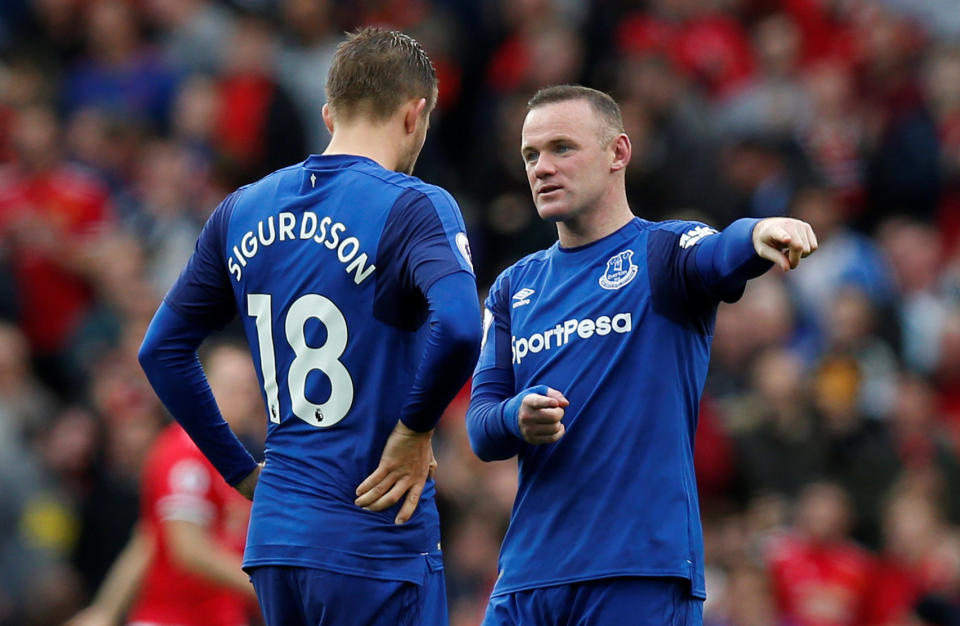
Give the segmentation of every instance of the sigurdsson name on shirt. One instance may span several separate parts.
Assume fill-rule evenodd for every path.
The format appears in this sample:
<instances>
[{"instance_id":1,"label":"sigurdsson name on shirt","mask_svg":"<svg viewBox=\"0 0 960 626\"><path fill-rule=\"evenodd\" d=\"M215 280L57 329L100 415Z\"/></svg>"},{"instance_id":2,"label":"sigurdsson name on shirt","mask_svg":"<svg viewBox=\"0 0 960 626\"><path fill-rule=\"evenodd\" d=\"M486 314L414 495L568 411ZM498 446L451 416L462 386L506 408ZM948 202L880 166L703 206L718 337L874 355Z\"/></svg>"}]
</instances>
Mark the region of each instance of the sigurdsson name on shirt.
<instances>
[{"instance_id":1,"label":"sigurdsson name on shirt","mask_svg":"<svg viewBox=\"0 0 960 626\"><path fill-rule=\"evenodd\" d=\"M335 252L337 260L343 264L346 272L353 275L354 283L359 285L375 271L376 266L369 262L368 255L364 252L359 252L361 247L360 241L354 236L342 237L347 228L342 222L335 222L328 216L319 219L315 212L306 211L299 215L289 212L283 212L259 221L256 228L246 232L242 237L238 245L231 246L233 254L227 258L228 269L238 283L242 279L243 271L249 261L255 257L261 248L272 245L276 242L293 241L311 241Z\"/></svg>"},{"instance_id":2,"label":"sigurdsson name on shirt","mask_svg":"<svg viewBox=\"0 0 960 626\"><path fill-rule=\"evenodd\" d=\"M632 330L632 318L630 313L619 313L612 316L603 315L594 319L569 319L557 324L554 328L548 329L541 333L535 333L528 337L511 337L511 346L513 363L518 364L530 353L536 353L565 345L569 342L572 336L584 339L588 339L596 335L603 336L613 333L621 334L628 333Z\"/></svg>"}]
</instances>

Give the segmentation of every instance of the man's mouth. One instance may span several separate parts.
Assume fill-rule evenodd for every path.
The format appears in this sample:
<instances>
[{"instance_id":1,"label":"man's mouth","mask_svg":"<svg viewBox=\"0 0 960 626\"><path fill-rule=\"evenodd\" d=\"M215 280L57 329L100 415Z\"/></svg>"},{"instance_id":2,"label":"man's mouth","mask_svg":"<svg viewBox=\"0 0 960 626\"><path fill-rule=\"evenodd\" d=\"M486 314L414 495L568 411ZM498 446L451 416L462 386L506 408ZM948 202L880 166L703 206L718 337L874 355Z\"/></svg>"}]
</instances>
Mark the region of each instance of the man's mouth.
<instances>
[{"instance_id":1,"label":"man's mouth","mask_svg":"<svg viewBox=\"0 0 960 626\"><path fill-rule=\"evenodd\" d=\"M553 184L548 184L540 187L537 194L543 196L562 189L562 186Z\"/></svg>"}]
</instances>

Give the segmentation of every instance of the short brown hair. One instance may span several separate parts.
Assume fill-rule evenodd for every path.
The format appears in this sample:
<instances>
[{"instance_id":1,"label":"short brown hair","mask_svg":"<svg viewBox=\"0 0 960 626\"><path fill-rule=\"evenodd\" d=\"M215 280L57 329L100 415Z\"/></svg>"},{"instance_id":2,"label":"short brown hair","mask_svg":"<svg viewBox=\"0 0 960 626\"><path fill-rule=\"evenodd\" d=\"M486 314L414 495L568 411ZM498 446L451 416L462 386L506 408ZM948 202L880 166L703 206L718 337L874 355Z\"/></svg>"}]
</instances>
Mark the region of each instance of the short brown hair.
<instances>
[{"instance_id":1,"label":"short brown hair","mask_svg":"<svg viewBox=\"0 0 960 626\"><path fill-rule=\"evenodd\" d=\"M527 103L527 112L544 105L574 100L586 100L598 115L602 123L609 128L610 134L603 142L609 141L614 136L624 132L622 116L619 106L611 96L604 92L580 85L557 85L539 89Z\"/></svg>"},{"instance_id":2,"label":"short brown hair","mask_svg":"<svg viewBox=\"0 0 960 626\"><path fill-rule=\"evenodd\" d=\"M404 101L421 97L427 100L426 112L432 110L436 100L436 71L425 51L416 40L402 33L374 27L367 27L348 34L347 39L337 47L326 81L326 93L329 104L336 115L349 118L361 111L375 121L388 119Z\"/></svg>"}]
</instances>

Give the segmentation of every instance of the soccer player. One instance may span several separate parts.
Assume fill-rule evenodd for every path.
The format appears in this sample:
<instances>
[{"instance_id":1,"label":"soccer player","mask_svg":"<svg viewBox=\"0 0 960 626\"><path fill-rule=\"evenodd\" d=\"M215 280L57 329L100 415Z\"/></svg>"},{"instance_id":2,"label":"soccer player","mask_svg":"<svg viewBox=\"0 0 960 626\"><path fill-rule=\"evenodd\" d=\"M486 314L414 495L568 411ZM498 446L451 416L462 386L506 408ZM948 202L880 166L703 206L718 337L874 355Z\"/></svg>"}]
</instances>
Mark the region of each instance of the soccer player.
<instances>
[{"instance_id":1,"label":"soccer player","mask_svg":"<svg viewBox=\"0 0 960 626\"><path fill-rule=\"evenodd\" d=\"M626 200L624 174L632 153L617 104L605 93L579 86L555 86L540 91L530 100L522 132L521 153L536 207L542 219L556 221L559 243L516 262L497 278L484 305L484 343L475 374L467 425L473 450L485 461L519 456L519 487L499 561L499 572L484 624L701 624L704 588L702 535L693 464L693 441L718 302L738 300L748 279L764 272L774 263L787 270L817 248L816 238L807 224L792 219L738 220L720 233L703 224L682 221L652 222L634 217Z\"/></svg>"},{"instance_id":2,"label":"soccer player","mask_svg":"<svg viewBox=\"0 0 960 626\"><path fill-rule=\"evenodd\" d=\"M410 176L424 140L437 93L435 69L418 43L403 34L370 28L353 34L337 48L328 76L323 116L332 136L326 151L231 193L211 216L199 238L194 255L156 313L141 347L141 362L158 395L229 484L254 499L243 565L250 574L267 624L445 624L447 619L437 509L434 501L432 431L443 409L469 377L480 346L480 311L463 220L455 201L443 190ZM269 422L263 471L243 449L220 416L193 352L204 337L239 313L257 369Z\"/></svg>"},{"instance_id":3,"label":"soccer player","mask_svg":"<svg viewBox=\"0 0 960 626\"><path fill-rule=\"evenodd\" d=\"M138 624L192 626L239 626L249 623L249 616L257 611L254 589L241 567L241 556L251 504L229 487L177 423L167 426L150 448L141 477L141 518L130 540L113 565L90 606L68 622L68 626L106 626L119 623L131 600L136 599L128 613L128 622ZM256 379L248 354L241 346L222 344L210 350L206 363L211 388L222 398L223 415L232 428L240 429L249 423L250 413L260 401L255 391Z\"/></svg>"}]
</instances>

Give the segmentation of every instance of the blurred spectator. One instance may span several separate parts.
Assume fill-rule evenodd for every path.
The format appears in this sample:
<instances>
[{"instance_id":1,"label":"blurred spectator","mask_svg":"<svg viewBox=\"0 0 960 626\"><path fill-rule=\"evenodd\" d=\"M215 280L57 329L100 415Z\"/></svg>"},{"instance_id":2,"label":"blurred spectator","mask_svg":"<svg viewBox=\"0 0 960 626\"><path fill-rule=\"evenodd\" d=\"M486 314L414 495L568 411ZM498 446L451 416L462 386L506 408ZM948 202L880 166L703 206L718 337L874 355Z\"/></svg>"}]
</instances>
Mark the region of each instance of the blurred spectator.
<instances>
[{"instance_id":1,"label":"blurred spectator","mask_svg":"<svg viewBox=\"0 0 960 626\"><path fill-rule=\"evenodd\" d=\"M55 400L43 385L33 377L30 356L30 348L26 338L18 328L0 322L0 422L4 423L5 434L14 437L17 442L28 443L43 429L48 425L55 408Z\"/></svg>"},{"instance_id":2,"label":"blurred spectator","mask_svg":"<svg viewBox=\"0 0 960 626\"><path fill-rule=\"evenodd\" d=\"M791 497L795 497L806 484L822 476L825 453L817 435L813 411L807 399L807 379L802 362L796 355L781 348L771 348L758 357L752 367L752 384L755 391L747 396L739 403L728 405L727 413L740 421L736 439L738 471L745 495L750 496L771 492Z\"/></svg>"},{"instance_id":3,"label":"blurred spectator","mask_svg":"<svg viewBox=\"0 0 960 626\"><path fill-rule=\"evenodd\" d=\"M865 115L873 148L868 171L868 198L871 210L863 216L867 226L876 225L882 216L906 213L930 220L935 213L940 188L939 145L935 124L924 100L916 66L916 55L921 40L916 30L877 3L861 3L854 23L859 55L858 76L859 90L866 103Z\"/></svg>"},{"instance_id":4,"label":"blurred spectator","mask_svg":"<svg viewBox=\"0 0 960 626\"><path fill-rule=\"evenodd\" d=\"M836 60L825 60L811 67L806 73L804 80L812 109L799 130L797 139L812 167L814 173L836 197L843 217L858 216L863 210L864 181L866 174L866 140L864 124L853 91L853 82L848 66Z\"/></svg>"},{"instance_id":5,"label":"blurred spectator","mask_svg":"<svg viewBox=\"0 0 960 626\"><path fill-rule=\"evenodd\" d=\"M791 530L771 546L768 558L774 593L781 617L789 623L801 626L854 626L862 624L861 612L868 593L874 592L869 586L872 563L868 553L853 543L847 536L852 514L848 496L838 485L822 482L809 485L800 496L795 509L795 520Z\"/></svg>"},{"instance_id":6,"label":"blurred spectator","mask_svg":"<svg viewBox=\"0 0 960 626\"><path fill-rule=\"evenodd\" d=\"M893 493L884 513L884 547L881 557L875 566L870 578L871 589L862 623L868 626L908 623L920 600L928 594L945 594L949 597L954 595L960 581L960 540L955 529L947 526L932 500L905 487Z\"/></svg>"},{"instance_id":7,"label":"blurred spectator","mask_svg":"<svg viewBox=\"0 0 960 626\"><path fill-rule=\"evenodd\" d=\"M335 29L332 17L333 5L327 0L284 0L279 4L286 37L285 43L277 58L278 77L281 83L294 99L307 129L306 148L310 153L321 153L326 146L330 137L321 115L322 104L326 101L325 82L335 49L341 38ZM441 76L440 89L446 88ZM436 58L429 49L432 58Z\"/></svg>"},{"instance_id":8,"label":"blurred spectator","mask_svg":"<svg viewBox=\"0 0 960 626\"><path fill-rule=\"evenodd\" d=\"M209 208L196 205L198 199L203 199L205 177L195 169L196 162L189 151L183 145L168 141L155 141L145 146L138 159L137 183L133 190L137 213L130 217L130 226L145 250L143 271L157 294L162 295L174 281L193 251L195 242Z\"/></svg>"},{"instance_id":9,"label":"blurred spectator","mask_svg":"<svg viewBox=\"0 0 960 626\"><path fill-rule=\"evenodd\" d=\"M887 259L871 239L849 228L844 222L836 195L828 189L812 187L799 191L792 203L791 215L810 223L816 233L820 247L805 266L789 273L787 279L796 293L796 302L801 314L801 322L821 338L821 345L826 342L828 329L823 326L827 323L832 300L843 286L851 286L857 288L869 297L872 305L880 310L891 302L894 287L892 273Z\"/></svg>"},{"instance_id":10,"label":"blurred spectator","mask_svg":"<svg viewBox=\"0 0 960 626\"><path fill-rule=\"evenodd\" d=\"M960 520L960 492L951 486L960 484L960 458L953 443L936 411L933 389L928 381L915 375L903 374L898 385L895 409L891 415L890 434L904 475L914 481L914 485L922 489L926 495L939 503L944 513L954 522Z\"/></svg>"},{"instance_id":11,"label":"blurred spectator","mask_svg":"<svg viewBox=\"0 0 960 626\"><path fill-rule=\"evenodd\" d=\"M800 83L797 75L801 43L799 29L789 16L782 14L773 14L755 25L753 36L753 45L759 65L758 70L751 80L732 94L719 106L717 122L723 132L732 136L750 136L758 134L777 139L790 139L808 122L810 107L809 94Z\"/></svg>"},{"instance_id":12,"label":"blurred spectator","mask_svg":"<svg viewBox=\"0 0 960 626\"><path fill-rule=\"evenodd\" d=\"M834 295L826 321L826 352L831 355L846 355L854 360L859 372L858 408L869 417L880 419L885 418L893 408L898 366L895 354L890 346L876 334L875 326L878 315L867 293L855 286L841 287Z\"/></svg>"},{"instance_id":13,"label":"blurred spectator","mask_svg":"<svg viewBox=\"0 0 960 626\"><path fill-rule=\"evenodd\" d=\"M888 491L899 475L900 462L886 425L866 418L861 406L862 372L860 365L851 355L834 354L826 357L818 364L813 385L815 406L826 451L825 476L838 483L846 489L856 513L851 528L852 536L868 547L875 548L880 544L879 530L882 505ZM895 393L895 381L890 388Z\"/></svg>"},{"instance_id":14,"label":"blurred spectator","mask_svg":"<svg viewBox=\"0 0 960 626\"><path fill-rule=\"evenodd\" d=\"M221 4L210 0L144 0L143 7L144 15L159 33L158 46L167 64L188 75L196 73L212 74L218 70L223 59L231 22L231 15Z\"/></svg>"},{"instance_id":15,"label":"blurred spectator","mask_svg":"<svg viewBox=\"0 0 960 626\"><path fill-rule=\"evenodd\" d=\"M761 135L741 137L724 147L720 165L725 185L724 196L717 204L721 224L729 223L739 215L760 218L787 214L795 189L795 177L785 151L775 139Z\"/></svg>"},{"instance_id":16,"label":"blurred spectator","mask_svg":"<svg viewBox=\"0 0 960 626\"><path fill-rule=\"evenodd\" d=\"M10 264L17 287L20 325L30 341L41 378L61 395L77 395L79 390L71 388L73 374L61 359L66 342L91 302L91 293L86 278L95 235L108 225L110 213L108 191L84 172L63 162L58 145L60 128L52 110L38 105L19 110L14 132L16 159L0 169L0 237L10 253Z\"/></svg>"},{"instance_id":17,"label":"blurred spectator","mask_svg":"<svg viewBox=\"0 0 960 626\"><path fill-rule=\"evenodd\" d=\"M265 19L251 13L236 19L225 49L227 54L217 86L218 112L216 116L215 137L217 146L234 167L237 186L254 181L272 171L303 160L307 155L302 121L290 96L277 82L274 73L275 35Z\"/></svg>"},{"instance_id":18,"label":"blurred spectator","mask_svg":"<svg viewBox=\"0 0 960 626\"><path fill-rule=\"evenodd\" d=\"M626 131L631 138L633 153L626 180L628 197L632 209L637 215L650 220L663 219L682 209L707 209L720 181L717 175L717 148L704 103L691 88L690 84L662 53L628 52L618 64L615 80ZM720 227L724 225L723 219L712 214L706 221Z\"/></svg>"},{"instance_id":19,"label":"blurred spectator","mask_svg":"<svg viewBox=\"0 0 960 626\"><path fill-rule=\"evenodd\" d=\"M626 3L528 0L473 3L432 0L7 0L0 3L0 455L0 489L0 625L59 623L80 592L93 588L126 538L137 512L136 473L164 417L140 375L134 356L150 314L192 247L198 227L230 189L323 149L328 138L320 117L329 55L346 30L371 21L405 29L428 46L440 79L439 101L416 175L449 188L464 209L482 292L502 267L554 240L553 226L536 219L519 155L520 125L532 90L552 82L579 81L617 94L634 150L626 187L632 210L644 219L695 218L720 228L736 218L790 211L814 225L821 247L796 273L772 273L750 285L739 303L719 308L696 450L710 569L706 624L807 624L783 606L783 569L767 569L769 552L784 536L815 575L800 575L785 593L808 594L807 613L848 615L854 578L838 574L837 564L861 562L848 537L881 554L862 624L888 626L948 620L960 590L950 573L960 513L960 59L956 0L652 0ZM463 407L453 403L437 434L438 482L452 623L475 625L497 571L496 549L516 488L516 469L509 463L484 466L472 456L463 431ZM841 485L852 508L849 526L830 541L812 541L800 516L784 534L787 515L811 480ZM251 410L248 439L256 442L265 421ZM257 389L237 387L228 398L245 404Z\"/></svg>"},{"instance_id":20,"label":"blurred spectator","mask_svg":"<svg viewBox=\"0 0 960 626\"><path fill-rule=\"evenodd\" d=\"M937 226L942 235L946 254L958 252L957 244L960 240L960 47L954 44L934 49L927 60L924 73L925 94L936 123L940 146L940 168L943 179L943 187L937 215Z\"/></svg>"},{"instance_id":21,"label":"blurred spectator","mask_svg":"<svg viewBox=\"0 0 960 626\"><path fill-rule=\"evenodd\" d=\"M884 223L879 230L877 237L891 263L899 295L896 305L899 325L902 357L908 368L925 373L931 372L939 355L941 334L948 312L947 300L941 292L939 283L941 267L942 248L939 234L928 224L905 218L893 218Z\"/></svg>"},{"instance_id":22,"label":"blurred spectator","mask_svg":"<svg viewBox=\"0 0 960 626\"><path fill-rule=\"evenodd\" d=\"M170 106L178 78L173 70L144 43L141 33L141 25L134 6L123 0L97 0L86 5L86 54L69 72L65 78L63 100L66 111L70 113L89 107L100 108L111 115L120 117L161 130L166 128Z\"/></svg>"}]
</instances>

